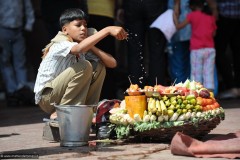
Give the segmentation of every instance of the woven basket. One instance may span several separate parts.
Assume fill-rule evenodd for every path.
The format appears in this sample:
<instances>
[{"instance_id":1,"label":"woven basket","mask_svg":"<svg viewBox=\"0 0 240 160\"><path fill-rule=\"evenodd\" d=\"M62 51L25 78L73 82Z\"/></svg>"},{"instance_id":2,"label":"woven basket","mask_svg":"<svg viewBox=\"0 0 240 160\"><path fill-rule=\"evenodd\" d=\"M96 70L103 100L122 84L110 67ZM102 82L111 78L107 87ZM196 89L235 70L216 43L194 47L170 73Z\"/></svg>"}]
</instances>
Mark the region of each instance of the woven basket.
<instances>
[{"instance_id":1,"label":"woven basket","mask_svg":"<svg viewBox=\"0 0 240 160\"><path fill-rule=\"evenodd\" d=\"M176 126L168 128L164 128L152 129L147 131L141 132L135 132L131 134L134 136L130 136L132 137L128 139L131 141L138 142L167 142L171 141L176 132L181 132L185 134L198 139L202 139L205 136L221 122L224 118L222 118L218 116L215 117L207 120L201 120L196 124L188 122L185 123L181 126Z\"/></svg>"}]
</instances>

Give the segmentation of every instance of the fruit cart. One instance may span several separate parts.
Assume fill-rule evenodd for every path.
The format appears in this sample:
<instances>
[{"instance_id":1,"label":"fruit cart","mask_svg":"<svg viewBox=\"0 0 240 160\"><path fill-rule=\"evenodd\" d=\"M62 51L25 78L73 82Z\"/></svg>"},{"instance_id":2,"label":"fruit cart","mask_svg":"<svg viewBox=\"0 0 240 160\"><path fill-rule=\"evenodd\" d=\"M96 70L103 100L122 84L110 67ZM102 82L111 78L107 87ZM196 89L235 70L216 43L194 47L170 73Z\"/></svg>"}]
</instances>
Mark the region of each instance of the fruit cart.
<instances>
[{"instance_id":1,"label":"fruit cart","mask_svg":"<svg viewBox=\"0 0 240 160\"><path fill-rule=\"evenodd\" d=\"M132 84L130 86L126 91L127 94L119 106L110 110L111 114L109 118L111 123L111 126L116 133L116 137L119 139L130 139L140 141L150 141L154 142L163 141L170 141L177 131L199 139L206 135L213 129L223 120L225 116L223 108L219 104L214 97L214 94L199 83L194 81L187 80L183 83L181 83L171 86L164 86L160 85L150 86L145 86L143 89L138 87L138 85Z\"/></svg>"}]
</instances>

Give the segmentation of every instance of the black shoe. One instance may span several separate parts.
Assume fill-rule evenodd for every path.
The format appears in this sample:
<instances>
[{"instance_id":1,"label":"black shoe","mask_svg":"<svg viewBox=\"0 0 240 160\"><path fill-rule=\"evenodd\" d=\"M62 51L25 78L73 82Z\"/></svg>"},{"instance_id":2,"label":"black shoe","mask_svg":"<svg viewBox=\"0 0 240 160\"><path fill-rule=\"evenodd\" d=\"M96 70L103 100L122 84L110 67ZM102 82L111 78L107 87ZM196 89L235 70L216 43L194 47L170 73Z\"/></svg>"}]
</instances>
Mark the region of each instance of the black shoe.
<instances>
[{"instance_id":1,"label":"black shoe","mask_svg":"<svg viewBox=\"0 0 240 160\"><path fill-rule=\"evenodd\" d=\"M6 94L7 106L12 107L16 107L20 105L20 102L19 97L15 92L13 93L8 93Z\"/></svg>"},{"instance_id":2,"label":"black shoe","mask_svg":"<svg viewBox=\"0 0 240 160\"><path fill-rule=\"evenodd\" d=\"M35 101L34 98L35 94L34 93L30 88L25 86L26 87L23 87L17 91L16 90L16 94L19 96L20 100L20 103L23 105L31 105L31 106L35 105Z\"/></svg>"},{"instance_id":3,"label":"black shoe","mask_svg":"<svg viewBox=\"0 0 240 160\"><path fill-rule=\"evenodd\" d=\"M24 87L18 90L13 93L7 93L7 106L11 107L24 106L35 106L34 93L31 89L27 87Z\"/></svg>"}]
</instances>

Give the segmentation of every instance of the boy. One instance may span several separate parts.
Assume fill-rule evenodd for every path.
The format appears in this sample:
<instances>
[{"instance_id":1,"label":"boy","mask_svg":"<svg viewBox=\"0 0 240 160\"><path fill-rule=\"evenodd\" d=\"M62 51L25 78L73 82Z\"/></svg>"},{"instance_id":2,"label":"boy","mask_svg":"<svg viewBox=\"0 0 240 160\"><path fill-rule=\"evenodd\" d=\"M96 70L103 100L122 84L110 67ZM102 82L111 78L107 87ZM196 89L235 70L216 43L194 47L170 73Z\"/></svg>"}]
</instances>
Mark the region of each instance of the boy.
<instances>
[{"instance_id":1,"label":"boy","mask_svg":"<svg viewBox=\"0 0 240 160\"><path fill-rule=\"evenodd\" d=\"M117 63L115 59L107 53L93 46L108 35L114 36L117 40L123 40L127 38L127 34L122 27L110 26L103 29L91 36L87 37L87 28L86 15L82 10L75 8L77 9L69 9L63 12L59 20L62 31L57 34L55 38L51 40L51 43L47 45L44 51L43 59L39 68L34 90L35 94L35 103L39 105L44 112L51 114L50 118L53 119L57 117L53 103L65 105L95 104L99 101L101 90L105 75L105 66L112 68L116 67Z\"/></svg>"}]
</instances>

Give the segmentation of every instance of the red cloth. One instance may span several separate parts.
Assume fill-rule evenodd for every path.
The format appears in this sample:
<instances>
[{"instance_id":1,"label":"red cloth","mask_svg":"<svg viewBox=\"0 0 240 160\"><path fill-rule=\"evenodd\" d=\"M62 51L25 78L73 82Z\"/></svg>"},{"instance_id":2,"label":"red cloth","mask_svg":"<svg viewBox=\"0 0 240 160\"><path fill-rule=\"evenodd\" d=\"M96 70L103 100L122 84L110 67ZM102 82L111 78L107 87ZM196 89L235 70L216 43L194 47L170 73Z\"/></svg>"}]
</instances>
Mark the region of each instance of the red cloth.
<instances>
[{"instance_id":1,"label":"red cloth","mask_svg":"<svg viewBox=\"0 0 240 160\"><path fill-rule=\"evenodd\" d=\"M116 99L109 100L105 99L100 102L99 103L97 107L96 120L95 119L96 123L99 123L109 121L109 115L110 115L109 111L113 108L116 103L120 104L121 102L120 100Z\"/></svg>"},{"instance_id":2,"label":"red cloth","mask_svg":"<svg viewBox=\"0 0 240 160\"><path fill-rule=\"evenodd\" d=\"M200 141L182 133L178 132L175 135L172 140L170 148L172 154L176 155L189 156L207 158L214 158L212 157L221 158L229 158L233 159L236 158L240 158L240 131L239 131L235 133L230 133L226 135L216 136L217 137L211 139L204 142Z\"/></svg>"}]
</instances>

